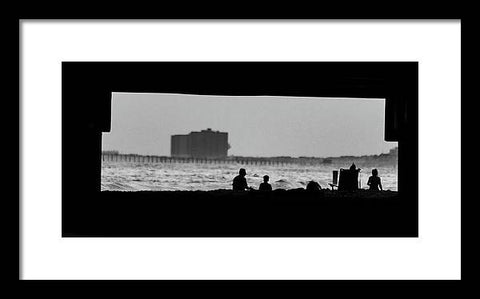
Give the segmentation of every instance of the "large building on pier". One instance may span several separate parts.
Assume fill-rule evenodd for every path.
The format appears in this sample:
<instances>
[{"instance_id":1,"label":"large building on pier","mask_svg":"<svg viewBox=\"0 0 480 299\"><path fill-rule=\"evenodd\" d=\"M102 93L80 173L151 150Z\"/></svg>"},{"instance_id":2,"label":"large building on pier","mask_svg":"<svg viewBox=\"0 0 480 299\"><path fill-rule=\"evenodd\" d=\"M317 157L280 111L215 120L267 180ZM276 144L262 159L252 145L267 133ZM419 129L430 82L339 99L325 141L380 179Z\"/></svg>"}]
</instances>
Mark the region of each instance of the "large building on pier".
<instances>
[{"instance_id":1,"label":"large building on pier","mask_svg":"<svg viewBox=\"0 0 480 299\"><path fill-rule=\"evenodd\" d=\"M228 143L228 133L224 132L214 131L209 128L207 130L203 130L199 132L192 132L186 135L171 135L171 157L194 158L227 158L229 146Z\"/></svg>"}]
</instances>

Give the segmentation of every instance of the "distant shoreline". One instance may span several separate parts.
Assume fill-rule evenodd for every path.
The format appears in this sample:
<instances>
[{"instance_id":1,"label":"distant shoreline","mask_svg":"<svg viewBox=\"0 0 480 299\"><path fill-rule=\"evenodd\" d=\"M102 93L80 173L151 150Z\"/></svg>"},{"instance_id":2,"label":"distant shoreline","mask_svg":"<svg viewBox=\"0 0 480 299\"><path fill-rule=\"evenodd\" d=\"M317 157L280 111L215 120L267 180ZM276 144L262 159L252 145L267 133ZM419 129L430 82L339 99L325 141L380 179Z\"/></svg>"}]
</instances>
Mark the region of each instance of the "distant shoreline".
<instances>
[{"instance_id":1,"label":"distant shoreline","mask_svg":"<svg viewBox=\"0 0 480 299\"><path fill-rule=\"evenodd\" d=\"M386 160L397 161L398 157L398 147L391 149L389 153L372 154L357 156L352 155L332 156L325 157L305 156L291 157L293 156L253 156L231 155L224 157L185 157L166 155L154 155L130 153L124 153L117 150L106 150L102 151L102 154L115 155L129 155L143 157L175 158L194 159L226 160L246 159L251 160L273 160L296 161L323 162L327 160L342 162L344 161L381 160Z\"/></svg>"}]
</instances>

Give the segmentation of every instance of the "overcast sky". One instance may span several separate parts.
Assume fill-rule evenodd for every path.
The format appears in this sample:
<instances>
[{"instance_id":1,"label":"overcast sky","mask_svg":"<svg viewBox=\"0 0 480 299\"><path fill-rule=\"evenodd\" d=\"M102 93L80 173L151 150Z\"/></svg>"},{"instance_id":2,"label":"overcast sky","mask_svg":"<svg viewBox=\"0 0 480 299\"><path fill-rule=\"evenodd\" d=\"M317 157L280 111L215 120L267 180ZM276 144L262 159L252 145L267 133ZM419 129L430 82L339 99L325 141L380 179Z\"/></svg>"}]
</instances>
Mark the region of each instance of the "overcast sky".
<instances>
[{"instance_id":1,"label":"overcast sky","mask_svg":"<svg viewBox=\"0 0 480 299\"><path fill-rule=\"evenodd\" d=\"M176 134L187 134L192 131L198 131L209 128L229 133L230 155L257 156L311 156L322 157L348 155L358 155L386 153L398 143L384 142L384 109L385 101L381 99L375 100L312 98L204 96L167 94L136 94L114 93L112 97L112 122L111 133L103 133L103 150L117 150L123 153L131 153L170 156L170 136Z\"/></svg>"}]
</instances>

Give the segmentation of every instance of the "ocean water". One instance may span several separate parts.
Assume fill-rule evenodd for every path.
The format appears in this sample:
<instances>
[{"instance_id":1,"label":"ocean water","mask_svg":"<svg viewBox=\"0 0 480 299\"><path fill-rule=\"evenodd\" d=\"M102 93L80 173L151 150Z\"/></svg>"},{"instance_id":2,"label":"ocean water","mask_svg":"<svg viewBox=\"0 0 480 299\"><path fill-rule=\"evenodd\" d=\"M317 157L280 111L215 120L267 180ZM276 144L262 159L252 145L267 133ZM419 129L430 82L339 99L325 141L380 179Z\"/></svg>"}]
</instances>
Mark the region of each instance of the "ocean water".
<instances>
[{"instance_id":1,"label":"ocean water","mask_svg":"<svg viewBox=\"0 0 480 299\"><path fill-rule=\"evenodd\" d=\"M328 184L332 182L332 171L342 168L349 168L350 165L329 164L315 165L256 165L222 164L184 163L151 163L102 161L101 186L101 191L146 191L199 190L203 191L221 189L231 189L232 180L237 175L240 168L245 168L247 172L246 178L248 185L257 189L263 179L263 175L269 175L271 184L273 189L287 189L304 188L309 181L313 180L318 182L322 188L330 188ZM359 174L359 188L367 189L367 182L373 168L377 168L382 181L383 189L397 191L397 165L386 165L378 166L357 164L357 167L362 169Z\"/></svg>"}]
</instances>

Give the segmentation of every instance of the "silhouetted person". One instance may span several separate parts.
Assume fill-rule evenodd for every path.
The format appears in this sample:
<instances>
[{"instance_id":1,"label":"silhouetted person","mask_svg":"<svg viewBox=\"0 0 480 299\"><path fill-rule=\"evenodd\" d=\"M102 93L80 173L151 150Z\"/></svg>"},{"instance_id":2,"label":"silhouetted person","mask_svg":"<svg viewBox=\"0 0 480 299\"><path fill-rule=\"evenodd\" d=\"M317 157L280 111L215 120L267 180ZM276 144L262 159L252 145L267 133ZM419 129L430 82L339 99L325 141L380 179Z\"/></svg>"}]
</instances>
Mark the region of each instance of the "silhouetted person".
<instances>
[{"instance_id":1,"label":"silhouetted person","mask_svg":"<svg viewBox=\"0 0 480 299\"><path fill-rule=\"evenodd\" d=\"M246 170L242 168L239 171L239 175L236 176L233 180L233 184L232 184L234 192L235 191L245 191L246 189L250 189L247 184L246 177L245 179L246 171Z\"/></svg>"},{"instance_id":2,"label":"silhouetted person","mask_svg":"<svg viewBox=\"0 0 480 299\"><path fill-rule=\"evenodd\" d=\"M362 169L359 168L357 169L355 164L353 162L352 165L350 167L350 171L359 171Z\"/></svg>"},{"instance_id":3,"label":"silhouetted person","mask_svg":"<svg viewBox=\"0 0 480 299\"><path fill-rule=\"evenodd\" d=\"M369 190L377 191L379 190L383 190L380 177L378 175L378 171L377 169L373 169L372 172L372 176L370 176L368 180L367 185L369 185Z\"/></svg>"},{"instance_id":4,"label":"silhouetted person","mask_svg":"<svg viewBox=\"0 0 480 299\"><path fill-rule=\"evenodd\" d=\"M306 189L308 191L320 191L322 189L319 183L315 181L311 180L313 181L311 181L307 184Z\"/></svg>"},{"instance_id":5,"label":"silhouetted person","mask_svg":"<svg viewBox=\"0 0 480 299\"><path fill-rule=\"evenodd\" d=\"M269 177L270 176L266 175L263 177L264 181L264 182L260 184L259 189L261 191L272 191L272 186L268 183L269 179Z\"/></svg>"}]
</instances>

